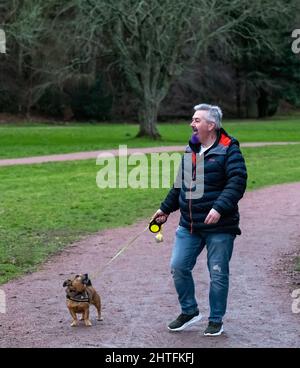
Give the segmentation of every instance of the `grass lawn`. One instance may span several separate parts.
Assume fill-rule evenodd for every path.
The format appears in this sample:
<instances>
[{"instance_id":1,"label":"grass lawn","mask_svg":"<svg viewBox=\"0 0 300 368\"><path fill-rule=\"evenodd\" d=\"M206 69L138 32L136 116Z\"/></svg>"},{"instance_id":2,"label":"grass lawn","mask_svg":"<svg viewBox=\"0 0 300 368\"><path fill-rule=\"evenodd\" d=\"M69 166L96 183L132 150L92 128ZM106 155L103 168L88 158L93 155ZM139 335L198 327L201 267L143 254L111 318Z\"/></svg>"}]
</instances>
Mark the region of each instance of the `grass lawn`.
<instances>
[{"instance_id":1,"label":"grass lawn","mask_svg":"<svg viewBox=\"0 0 300 368\"><path fill-rule=\"evenodd\" d=\"M88 124L52 125L42 124L28 125L20 124L0 125L0 158L8 158L32 156L60 153L64 153L85 151L116 148L121 144L125 144L129 147L140 147L170 145L185 145L191 133L188 122L184 123L162 123L158 125L162 140L154 141L144 138L134 138L138 131L138 126L131 124ZM300 141L300 117L287 120L281 119L262 121L251 121L245 120L241 122L225 121L223 125L226 130L242 142L281 141Z\"/></svg>"},{"instance_id":2,"label":"grass lawn","mask_svg":"<svg viewBox=\"0 0 300 368\"><path fill-rule=\"evenodd\" d=\"M82 236L104 229L131 224L138 220L147 219L158 207L169 189L99 189L96 185L96 176L100 167L96 165L94 160L80 161L9 167L1 167L0 198L0 284L29 270L33 270L37 264L46 259L47 256ZM255 148L244 148L243 152L246 160L249 174L248 190L252 190L263 186L288 182L300 181L300 145L294 146L278 146Z\"/></svg>"}]
</instances>

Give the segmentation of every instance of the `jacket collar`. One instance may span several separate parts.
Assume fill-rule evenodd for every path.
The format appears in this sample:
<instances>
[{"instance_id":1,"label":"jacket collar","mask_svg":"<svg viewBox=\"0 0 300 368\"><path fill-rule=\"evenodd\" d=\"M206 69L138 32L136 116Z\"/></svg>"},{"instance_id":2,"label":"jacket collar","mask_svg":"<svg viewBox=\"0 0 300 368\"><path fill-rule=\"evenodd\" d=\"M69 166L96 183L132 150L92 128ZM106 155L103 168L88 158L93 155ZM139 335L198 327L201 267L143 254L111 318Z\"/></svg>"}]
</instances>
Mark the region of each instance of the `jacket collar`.
<instances>
[{"instance_id":1,"label":"jacket collar","mask_svg":"<svg viewBox=\"0 0 300 368\"><path fill-rule=\"evenodd\" d=\"M239 145L238 141L228 135L228 134L222 127L217 133L217 138L215 142L212 146L212 147L207 150L206 153L207 155L210 151L211 152L219 154L225 154L228 148L231 144L237 144ZM192 143L190 139L189 144L190 145L188 145L193 152L198 153L200 152L201 144L199 143Z\"/></svg>"}]
</instances>

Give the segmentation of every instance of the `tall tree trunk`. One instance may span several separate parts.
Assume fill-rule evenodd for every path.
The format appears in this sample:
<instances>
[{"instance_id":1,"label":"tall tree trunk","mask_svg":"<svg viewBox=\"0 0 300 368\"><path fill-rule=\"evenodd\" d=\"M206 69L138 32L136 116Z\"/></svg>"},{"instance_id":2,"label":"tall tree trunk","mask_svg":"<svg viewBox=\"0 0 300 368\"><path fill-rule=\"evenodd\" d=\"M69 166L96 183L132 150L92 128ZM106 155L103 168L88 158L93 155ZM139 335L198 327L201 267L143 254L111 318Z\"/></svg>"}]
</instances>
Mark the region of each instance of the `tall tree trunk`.
<instances>
[{"instance_id":1,"label":"tall tree trunk","mask_svg":"<svg viewBox=\"0 0 300 368\"><path fill-rule=\"evenodd\" d=\"M140 129L138 135L137 133L137 137L141 137L145 136L149 137L153 139L158 139L162 138L158 131L156 126L158 111L158 105L146 101L146 102L142 103L139 110L138 118L140 126Z\"/></svg>"},{"instance_id":2,"label":"tall tree trunk","mask_svg":"<svg viewBox=\"0 0 300 368\"><path fill-rule=\"evenodd\" d=\"M238 67L237 66L235 70L236 72L236 108L237 117L240 118L242 117L241 110L241 82L240 71Z\"/></svg>"},{"instance_id":3,"label":"tall tree trunk","mask_svg":"<svg viewBox=\"0 0 300 368\"><path fill-rule=\"evenodd\" d=\"M32 88L33 90L32 75L30 71L29 83L28 87L28 91L26 95L26 118L29 119L31 118L31 110L33 103Z\"/></svg>"},{"instance_id":4,"label":"tall tree trunk","mask_svg":"<svg viewBox=\"0 0 300 368\"><path fill-rule=\"evenodd\" d=\"M257 100L257 106L258 114L258 118L264 118L268 116L268 110L269 106L268 95L267 91L266 91L261 87L259 87L258 93L259 91L259 96Z\"/></svg>"},{"instance_id":5,"label":"tall tree trunk","mask_svg":"<svg viewBox=\"0 0 300 368\"><path fill-rule=\"evenodd\" d=\"M22 46L18 46L18 78L22 86L22 89L25 89L25 87L22 82L23 82L23 51L21 47ZM23 99L24 93L22 90L18 95L18 113L21 113L23 109Z\"/></svg>"},{"instance_id":6,"label":"tall tree trunk","mask_svg":"<svg viewBox=\"0 0 300 368\"><path fill-rule=\"evenodd\" d=\"M249 108L250 102L249 97L249 93L248 80L246 76L245 81L245 97L246 113L246 118L247 118L251 117L249 115Z\"/></svg>"}]
</instances>

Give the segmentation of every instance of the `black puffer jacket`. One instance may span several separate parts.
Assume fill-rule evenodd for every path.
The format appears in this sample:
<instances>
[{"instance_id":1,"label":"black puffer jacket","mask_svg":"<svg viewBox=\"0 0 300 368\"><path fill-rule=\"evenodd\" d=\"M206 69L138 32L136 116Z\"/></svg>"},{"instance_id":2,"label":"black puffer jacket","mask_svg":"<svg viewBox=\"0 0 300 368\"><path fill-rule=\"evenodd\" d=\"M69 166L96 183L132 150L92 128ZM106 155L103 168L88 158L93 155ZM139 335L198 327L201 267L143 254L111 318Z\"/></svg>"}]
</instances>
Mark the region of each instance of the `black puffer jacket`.
<instances>
[{"instance_id":1,"label":"black puffer jacket","mask_svg":"<svg viewBox=\"0 0 300 368\"><path fill-rule=\"evenodd\" d=\"M163 212L168 214L180 208L181 216L179 225L189 229L192 232L224 232L236 234L241 234L239 226L239 222L238 201L242 198L246 188L247 177L247 173L244 159L239 148L239 144L237 140L226 133L222 128L218 133L218 138L212 147L204 152L204 191L201 198L193 199L187 199L187 192L192 192L194 187L182 184L182 188L177 188L173 185L166 198L161 204L160 208ZM193 172L195 173L196 166L195 161L196 155L199 154L200 144L193 144L190 142L186 150L193 162ZM213 208L221 214L220 220L215 224L205 225L204 221L209 212Z\"/></svg>"}]
</instances>

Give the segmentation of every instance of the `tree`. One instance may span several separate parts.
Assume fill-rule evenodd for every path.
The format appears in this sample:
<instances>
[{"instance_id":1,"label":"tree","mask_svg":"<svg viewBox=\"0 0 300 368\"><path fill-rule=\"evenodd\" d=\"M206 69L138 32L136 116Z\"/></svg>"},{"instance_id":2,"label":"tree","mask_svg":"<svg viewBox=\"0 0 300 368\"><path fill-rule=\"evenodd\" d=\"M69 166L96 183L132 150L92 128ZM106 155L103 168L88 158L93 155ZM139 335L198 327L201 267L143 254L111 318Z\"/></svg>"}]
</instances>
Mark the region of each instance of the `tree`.
<instances>
[{"instance_id":1,"label":"tree","mask_svg":"<svg viewBox=\"0 0 300 368\"><path fill-rule=\"evenodd\" d=\"M160 137L156 124L159 106L169 90L171 84L194 59L198 56L221 34L228 33L233 26L240 22L246 21L253 10L253 6L246 1L242 0L231 1L227 0L191 0L187 2L180 0L138 0L124 0L120 1L110 0L79 0L79 5L82 10L81 17L77 22L85 34L84 39L98 43L100 49L106 52L110 50L122 72L137 101L137 110L140 127L138 136L148 136L155 139ZM235 9L240 9L236 14Z\"/></svg>"},{"instance_id":2,"label":"tree","mask_svg":"<svg viewBox=\"0 0 300 368\"><path fill-rule=\"evenodd\" d=\"M235 70L236 113L238 117L248 116L248 104L250 99L256 99L257 113L259 118L266 117L275 113L277 109L279 99L282 95L282 91L287 89L287 85L296 89L299 84L299 63L291 52L290 45L290 32L298 4L297 0L264 0L263 3L259 1L252 2L255 7L248 22L239 23L235 25L230 32L218 40L216 56ZM238 18L240 9L234 9L234 13ZM242 110L242 104L245 105L246 115ZM243 104L243 94L245 97L245 103Z\"/></svg>"},{"instance_id":3,"label":"tree","mask_svg":"<svg viewBox=\"0 0 300 368\"><path fill-rule=\"evenodd\" d=\"M62 106L65 96L63 89L66 81L75 80L83 77L82 66L87 69L87 64L79 49L73 36L76 8L73 1L65 2L61 0L29 0L25 2L21 0L4 0L2 5L3 21L8 40L7 59L1 64L3 83L2 89L8 89L17 103L17 111L29 116L32 108L50 88L56 88L62 97Z\"/></svg>"},{"instance_id":4,"label":"tree","mask_svg":"<svg viewBox=\"0 0 300 368\"><path fill-rule=\"evenodd\" d=\"M16 0L11 2L6 1L2 4L3 10L5 7L4 24L8 39L8 49L7 56L8 70L14 69L14 73L16 78L16 95L18 103L18 111L21 112L26 105L27 113L30 107L33 96L34 84L33 64L36 59L35 55L41 47L41 36L45 31L45 18L43 12L45 6L41 0L24 2Z\"/></svg>"}]
</instances>

